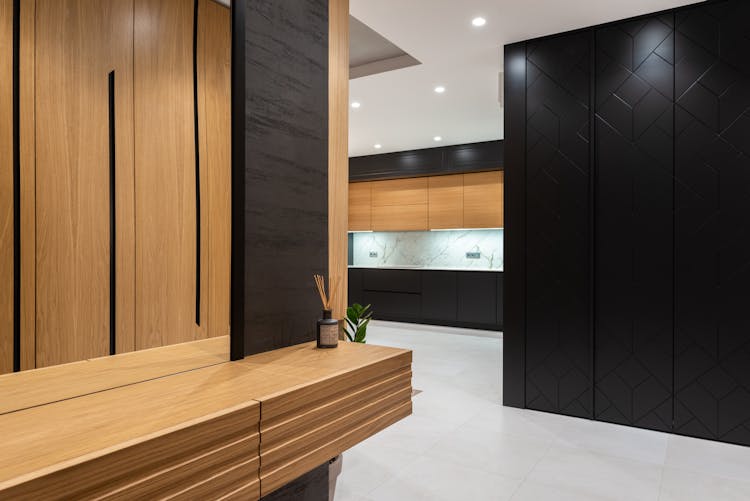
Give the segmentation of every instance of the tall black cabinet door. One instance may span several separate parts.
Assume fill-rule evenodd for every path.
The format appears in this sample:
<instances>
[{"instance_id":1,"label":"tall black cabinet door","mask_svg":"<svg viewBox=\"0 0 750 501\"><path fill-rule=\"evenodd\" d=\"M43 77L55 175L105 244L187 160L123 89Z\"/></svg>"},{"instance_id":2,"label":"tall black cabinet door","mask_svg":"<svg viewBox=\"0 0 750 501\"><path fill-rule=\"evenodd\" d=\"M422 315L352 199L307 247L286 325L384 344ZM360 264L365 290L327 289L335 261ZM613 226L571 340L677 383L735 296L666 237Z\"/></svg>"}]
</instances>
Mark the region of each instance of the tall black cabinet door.
<instances>
[{"instance_id":1,"label":"tall black cabinet door","mask_svg":"<svg viewBox=\"0 0 750 501\"><path fill-rule=\"evenodd\" d=\"M750 1L733 0L682 10L676 16L676 199L677 203L676 224L676 347L677 351L675 432L750 446L750 258L750 24Z\"/></svg>"},{"instance_id":2,"label":"tall black cabinet door","mask_svg":"<svg viewBox=\"0 0 750 501\"><path fill-rule=\"evenodd\" d=\"M590 95L590 33L581 32L532 41L527 44L526 175L526 271L526 404L528 408L584 417L592 417L590 345L590 210L589 107Z\"/></svg>"},{"instance_id":3,"label":"tall black cabinet door","mask_svg":"<svg viewBox=\"0 0 750 501\"><path fill-rule=\"evenodd\" d=\"M672 13L608 26L596 30L595 150L596 154L595 308L595 419L666 431L672 427L673 335L673 146L674 17Z\"/></svg>"}]
</instances>

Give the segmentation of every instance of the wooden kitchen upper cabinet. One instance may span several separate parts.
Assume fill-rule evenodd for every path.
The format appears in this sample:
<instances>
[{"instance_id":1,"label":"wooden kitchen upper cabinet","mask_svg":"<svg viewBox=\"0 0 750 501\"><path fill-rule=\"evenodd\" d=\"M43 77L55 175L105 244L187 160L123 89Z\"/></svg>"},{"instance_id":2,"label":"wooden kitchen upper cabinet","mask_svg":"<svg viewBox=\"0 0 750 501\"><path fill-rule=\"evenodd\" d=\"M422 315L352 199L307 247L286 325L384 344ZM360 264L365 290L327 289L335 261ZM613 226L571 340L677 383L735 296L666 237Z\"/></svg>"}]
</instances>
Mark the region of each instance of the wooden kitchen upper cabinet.
<instances>
[{"instance_id":1,"label":"wooden kitchen upper cabinet","mask_svg":"<svg viewBox=\"0 0 750 501\"><path fill-rule=\"evenodd\" d=\"M428 178L429 182L429 229L439 229L464 228L463 216L464 194L464 174L456 175L434 176Z\"/></svg>"},{"instance_id":2,"label":"wooden kitchen upper cabinet","mask_svg":"<svg viewBox=\"0 0 750 501\"><path fill-rule=\"evenodd\" d=\"M425 230L429 229L428 190L428 177L393 180L372 182L372 229L376 231L402 231Z\"/></svg>"},{"instance_id":3,"label":"wooden kitchen upper cabinet","mask_svg":"<svg viewBox=\"0 0 750 501\"><path fill-rule=\"evenodd\" d=\"M368 231L372 229L372 183L368 182L363 182L359 183L349 183L349 193L348 218L350 231Z\"/></svg>"},{"instance_id":4,"label":"wooden kitchen upper cabinet","mask_svg":"<svg viewBox=\"0 0 750 501\"><path fill-rule=\"evenodd\" d=\"M463 215L465 228L503 228L503 203L504 171L491 171L489 172L464 174L464 208Z\"/></svg>"}]
</instances>

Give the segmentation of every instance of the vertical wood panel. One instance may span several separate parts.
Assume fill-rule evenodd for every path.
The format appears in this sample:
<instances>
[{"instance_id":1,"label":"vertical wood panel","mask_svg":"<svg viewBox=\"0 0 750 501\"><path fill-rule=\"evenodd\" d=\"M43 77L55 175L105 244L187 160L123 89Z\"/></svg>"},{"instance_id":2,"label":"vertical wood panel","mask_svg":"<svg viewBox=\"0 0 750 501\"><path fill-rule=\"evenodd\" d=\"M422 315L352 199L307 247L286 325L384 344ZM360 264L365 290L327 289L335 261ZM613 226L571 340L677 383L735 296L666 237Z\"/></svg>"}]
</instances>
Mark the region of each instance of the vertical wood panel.
<instances>
[{"instance_id":1,"label":"vertical wood panel","mask_svg":"<svg viewBox=\"0 0 750 501\"><path fill-rule=\"evenodd\" d=\"M196 262L195 162L192 53L193 41L193 2L189 0L135 0L134 57L135 78L134 97L135 120L136 256L136 348L141 349L187 341L196 338L195 311Z\"/></svg>"},{"instance_id":2,"label":"vertical wood panel","mask_svg":"<svg viewBox=\"0 0 750 501\"><path fill-rule=\"evenodd\" d=\"M203 238L208 250L202 253L207 280L202 280L206 294L202 294L203 303L208 305L208 315L200 315L207 323L208 337L229 335L230 272L231 196L231 121L230 116L231 94L231 22L229 9L211 0L201 0L199 23L199 84L201 103L199 110L199 127L202 140L202 163L204 174L202 189L207 195L208 210L204 212Z\"/></svg>"},{"instance_id":3,"label":"vertical wood panel","mask_svg":"<svg viewBox=\"0 0 750 501\"><path fill-rule=\"evenodd\" d=\"M457 175L435 176L429 178L429 229L437 229L464 228L464 174Z\"/></svg>"},{"instance_id":4,"label":"vertical wood panel","mask_svg":"<svg viewBox=\"0 0 750 501\"><path fill-rule=\"evenodd\" d=\"M103 3L94 0L80 1L38 0L36 15L36 207L37 221L36 342L37 366L41 367L109 354L109 204L108 73L113 70L124 75L130 71L131 37L127 29L132 21L132 9L128 2Z\"/></svg>"},{"instance_id":5,"label":"vertical wood panel","mask_svg":"<svg viewBox=\"0 0 750 501\"><path fill-rule=\"evenodd\" d=\"M22 0L20 12L20 87L19 91L20 105L20 159L21 163L20 182L20 225L27 230L21 232L21 337L20 342L21 370L36 368L36 230L36 208L35 197L36 175L36 158L35 121L36 117L35 96L35 58L36 8L34 0Z\"/></svg>"},{"instance_id":6,"label":"vertical wood panel","mask_svg":"<svg viewBox=\"0 0 750 501\"><path fill-rule=\"evenodd\" d=\"M349 185L348 202L348 222L349 230L354 231L368 231L372 229L372 184L369 182L361 182L359 183L352 183Z\"/></svg>"},{"instance_id":7,"label":"vertical wood panel","mask_svg":"<svg viewBox=\"0 0 750 501\"><path fill-rule=\"evenodd\" d=\"M0 374L13 371L14 322L14 180L13 169L14 165L13 122L13 0L0 0Z\"/></svg>"},{"instance_id":8,"label":"vertical wood panel","mask_svg":"<svg viewBox=\"0 0 750 501\"><path fill-rule=\"evenodd\" d=\"M464 174L464 224L466 228L498 228L503 226L503 187L504 171L490 171L492 172Z\"/></svg>"},{"instance_id":9,"label":"vertical wood panel","mask_svg":"<svg viewBox=\"0 0 750 501\"><path fill-rule=\"evenodd\" d=\"M328 152L329 156L328 182L329 198L328 208L329 260L329 276L340 285L332 307L334 318L344 318L347 304L348 222L348 182L349 178L348 143L349 55L349 0L329 0L329 124Z\"/></svg>"}]
</instances>

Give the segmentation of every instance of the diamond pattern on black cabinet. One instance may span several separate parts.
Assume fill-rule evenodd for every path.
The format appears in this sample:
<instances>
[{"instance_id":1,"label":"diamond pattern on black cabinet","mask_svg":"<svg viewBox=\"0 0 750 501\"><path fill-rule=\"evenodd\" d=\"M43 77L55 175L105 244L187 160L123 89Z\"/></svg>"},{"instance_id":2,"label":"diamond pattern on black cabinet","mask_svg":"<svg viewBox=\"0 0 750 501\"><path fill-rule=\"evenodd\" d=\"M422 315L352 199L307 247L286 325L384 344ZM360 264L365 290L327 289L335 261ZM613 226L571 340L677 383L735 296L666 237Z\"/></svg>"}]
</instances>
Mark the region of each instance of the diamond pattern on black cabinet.
<instances>
[{"instance_id":1,"label":"diamond pattern on black cabinet","mask_svg":"<svg viewBox=\"0 0 750 501\"><path fill-rule=\"evenodd\" d=\"M607 26L596 31L596 223L595 407L595 419L666 431L672 427L673 333L673 139L674 33L672 14Z\"/></svg>"},{"instance_id":2,"label":"diamond pattern on black cabinet","mask_svg":"<svg viewBox=\"0 0 750 501\"><path fill-rule=\"evenodd\" d=\"M750 445L750 24L750 1L735 0L700 6L678 12L676 19L676 208L676 293L677 363L675 432Z\"/></svg>"},{"instance_id":3,"label":"diamond pattern on black cabinet","mask_svg":"<svg viewBox=\"0 0 750 501\"><path fill-rule=\"evenodd\" d=\"M530 42L527 47L527 232L526 404L529 408L583 417L591 417L589 273L589 117L590 73L589 34L579 33Z\"/></svg>"}]
</instances>

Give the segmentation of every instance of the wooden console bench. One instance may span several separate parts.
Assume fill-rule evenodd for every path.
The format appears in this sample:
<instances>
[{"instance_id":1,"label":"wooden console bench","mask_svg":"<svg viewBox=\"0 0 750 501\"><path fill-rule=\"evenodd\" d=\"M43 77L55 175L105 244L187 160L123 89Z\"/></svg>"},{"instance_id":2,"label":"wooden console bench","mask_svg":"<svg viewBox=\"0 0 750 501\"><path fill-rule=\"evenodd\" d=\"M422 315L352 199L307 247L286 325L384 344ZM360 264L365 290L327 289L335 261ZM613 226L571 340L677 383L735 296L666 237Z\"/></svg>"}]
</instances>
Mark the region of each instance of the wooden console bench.
<instances>
[{"instance_id":1,"label":"wooden console bench","mask_svg":"<svg viewBox=\"0 0 750 501\"><path fill-rule=\"evenodd\" d=\"M313 342L252 356L238 362L221 362L227 342L219 338L0 377L0 499L258 499L411 413L411 351L344 342L335 350L316 350Z\"/></svg>"}]
</instances>

